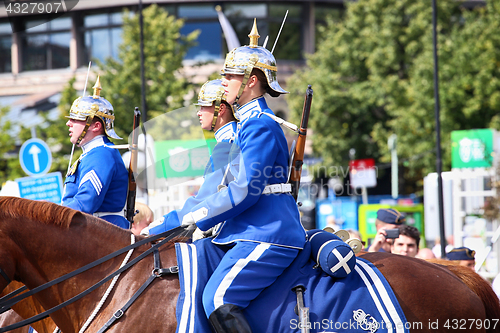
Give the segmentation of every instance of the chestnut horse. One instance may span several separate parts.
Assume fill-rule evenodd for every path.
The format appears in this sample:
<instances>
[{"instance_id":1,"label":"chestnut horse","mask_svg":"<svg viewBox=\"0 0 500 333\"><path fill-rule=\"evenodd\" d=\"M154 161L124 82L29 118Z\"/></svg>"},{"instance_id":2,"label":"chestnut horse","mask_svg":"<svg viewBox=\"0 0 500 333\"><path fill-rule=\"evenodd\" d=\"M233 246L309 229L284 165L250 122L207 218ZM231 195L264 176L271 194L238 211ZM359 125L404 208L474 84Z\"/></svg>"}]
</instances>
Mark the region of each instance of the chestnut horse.
<instances>
[{"instance_id":1,"label":"chestnut horse","mask_svg":"<svg viewBox=\"0 0 500 333\"><path fill-rule=\"evenodd\" d=\"M12 310L9 311L0 315L0 327L5 327L19 322L23 319L27 319L40 313L46 310L31 296L12 306ZM31 325L38 333L53 333L56 328L55 324L50 317L36 322ZM13 280L0 294L0 299L6 295L19 289L25 286L21 283ZM30 327L26 326L9 332L14 333L28 333Z\"/></svg>"},{"instance_id":2,"label":"chestnut horse","mask_svg":"<svg viewBox=\"0 0 500 333\"><path fill-rule=\"evenodd\" d=\"M75 270L129 245L131 233L94 217L51 203L4 197L0 199L0 267L10 279L21 282L31 289ZM462 324L465 320L468 332L494 332L499 330L498 324L486 331L482 324L487 318L493 325L500 317L500 308L495 294L481 298L447 268L417 259L382 253L367 253L362 256L373 263L388 280L409 323L424 323L410 332L451 332L456 330L452 323ZM123 316L110 327L109 332L128 332L140 330L147 332L176 332L175 308L179 291L178 276L168 276L155 280L135 302ZM114 288L86 332L97 332L113 314L118 309L124 305L151 274L154 259L149 255L122 274ZM126 255L122 255L34 295L44 309L49 309L87 289L117 269ZM51 314L51 318L64 333L78 332L104 294L109 282L83 298ZM159 249L162 267L176 266L175 250L171 242ZM149 249L149 245L142 245L134 250L131 260ZM0 290L5 288L10 282L0 275ZM429 323L438 323L440 327L430 327ZM488 305L488 299L497 301ZM282 331L290 332L290 326ZM448 320L449 327L442 325Z\"/></svg>"}]
</instances>

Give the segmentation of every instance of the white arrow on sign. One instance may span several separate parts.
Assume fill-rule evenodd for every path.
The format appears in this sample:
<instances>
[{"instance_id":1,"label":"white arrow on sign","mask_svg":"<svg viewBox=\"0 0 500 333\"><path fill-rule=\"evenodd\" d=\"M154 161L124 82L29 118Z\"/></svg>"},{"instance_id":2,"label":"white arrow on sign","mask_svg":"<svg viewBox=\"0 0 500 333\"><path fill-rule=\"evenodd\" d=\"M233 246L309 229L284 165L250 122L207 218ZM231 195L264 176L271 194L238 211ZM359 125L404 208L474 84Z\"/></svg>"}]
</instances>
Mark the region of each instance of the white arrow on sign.
<instances>
[{"instance_id":1,"label":"white arrow on sign","mask_svg":"<svg viewBox=\"0 0 500 333\"><path fill-rule=\"evenodd\" d=\"M39 172L40 170L40 166L38 156L41 152L40 148L35 145L31 145L33 146L29 149L28 153L32 155L33 159L34 166L35 172Z\"/></svg>"}]
</instances>

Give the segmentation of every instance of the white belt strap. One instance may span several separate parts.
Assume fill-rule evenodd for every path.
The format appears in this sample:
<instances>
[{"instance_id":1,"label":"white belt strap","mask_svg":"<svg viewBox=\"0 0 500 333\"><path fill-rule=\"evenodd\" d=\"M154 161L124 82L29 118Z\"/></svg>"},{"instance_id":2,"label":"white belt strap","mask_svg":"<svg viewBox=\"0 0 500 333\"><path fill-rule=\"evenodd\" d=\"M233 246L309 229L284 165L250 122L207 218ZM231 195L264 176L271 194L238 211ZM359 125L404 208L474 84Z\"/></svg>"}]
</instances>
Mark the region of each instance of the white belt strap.
<instances>
[{"instance_id":1,"label":"white belt strap","mask_svg":"<svg viewBox=\"0 0 500 333\"><path fill-rule=\"evenodd\" d=\"M288 122L283 119L276 116L275 115L264 112L261 113L264 114L268 116L274 120L279 124L282 125L291 130L298 133L299 132L298 127L298 126L289 122Z\"/></svg>"},{"instance_id":2,"label":"white belt strap","mask_svg":"<svg viewBox=\"0 0 500 333\"><path fill-rule=\"evenodd\" d=\"M282 184L277 184L267 185L264 189L262 193L263 194L270 194L289 193L292 191L291 184L285 183L280 183Z\"/></svg>"},{"instance_id":3,"label":"white belt strap","mask_svg":"<svg viewBox=\"0 0 500 333\"><path fill-rule=\"evenodd\" d=\"M96 217L102 218L103 216L114 215L125 217L125 206L121 211L117 212L97 212L92 215Z\"/></svg>"}]
</instances>

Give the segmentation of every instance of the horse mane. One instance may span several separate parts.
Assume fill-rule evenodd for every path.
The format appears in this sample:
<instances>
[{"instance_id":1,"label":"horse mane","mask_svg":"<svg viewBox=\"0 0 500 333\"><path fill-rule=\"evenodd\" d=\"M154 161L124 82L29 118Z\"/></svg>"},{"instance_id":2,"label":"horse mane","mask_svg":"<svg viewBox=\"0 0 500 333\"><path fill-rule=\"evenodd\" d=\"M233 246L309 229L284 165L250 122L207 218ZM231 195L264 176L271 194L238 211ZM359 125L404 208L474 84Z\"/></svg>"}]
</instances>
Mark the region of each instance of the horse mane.
<instances>
[{"instance_id":1,"label":"horse mane","mask_svg":"<svg viewBox=\"0 0 500 333\"><path fill-rule=\"evenodd\" d=\"M456 276L464 283L478 296L479 296L483 303L485 308L487 318L500 318L500 304L499 299L489 283L478 274L468 267L460 266L459 262L441 259L429 259L427 261L444 266Z\"/></svg>"},{"instance_id":2,"label":"horse mane","mask_svg":"<svg viewBox=\"0 0 500 333\"><path fill-rule=\"evenodd\" d=\"M0 197L0 220L4 218L12 218L14 219L25 218L47 224L51 224L59 226L68 229L74 217L83 215L81 212L50 202L35 201L16 197Z\"/></svg>"}]
</instances>

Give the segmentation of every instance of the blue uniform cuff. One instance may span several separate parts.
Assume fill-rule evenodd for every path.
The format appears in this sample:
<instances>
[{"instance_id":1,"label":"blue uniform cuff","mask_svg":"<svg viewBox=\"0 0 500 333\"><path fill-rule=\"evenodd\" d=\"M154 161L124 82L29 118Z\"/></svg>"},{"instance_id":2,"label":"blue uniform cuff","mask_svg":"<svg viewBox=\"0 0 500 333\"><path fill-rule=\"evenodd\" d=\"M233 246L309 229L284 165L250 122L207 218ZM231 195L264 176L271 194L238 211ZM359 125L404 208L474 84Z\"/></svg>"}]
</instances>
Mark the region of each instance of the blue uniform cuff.
<instances>
[{"instance_id":1,"label":"blue uniform cuff","mask_svg":"<svg viewBox=\"0 0 500 333\"><path fill-rule=\"evenodd\" d=\"M177 211L171 211L171 212L165 215L164 216L164 221L162 224L157 226L150 229L149 234L152 235L160 234L161 233L172 229L176 227L180 226L180 224L178 216Z\"/></svg>"}]
</instances>

